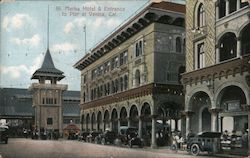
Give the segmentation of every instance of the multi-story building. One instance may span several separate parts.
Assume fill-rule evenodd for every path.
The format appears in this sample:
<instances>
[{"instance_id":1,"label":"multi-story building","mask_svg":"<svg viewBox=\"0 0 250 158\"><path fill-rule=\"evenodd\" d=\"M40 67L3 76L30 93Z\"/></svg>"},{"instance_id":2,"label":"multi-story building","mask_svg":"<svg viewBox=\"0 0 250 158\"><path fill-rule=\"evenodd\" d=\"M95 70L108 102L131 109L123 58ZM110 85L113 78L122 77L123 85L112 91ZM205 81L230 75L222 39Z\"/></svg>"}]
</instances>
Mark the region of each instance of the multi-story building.
<instances>
[{"instance_id":1,"label":"multi-story building","mask_svg":"<svg viewBox=\"0 0 250 158\"><path fill-rule=\"evenodd\" d=\"M32 106L32 96L28 89L10 88L0 88L0 120L3 119L7 121L5 122L9 125L10 129L10 134L9 132L10 137L22 137L23 135L23 129L32 130L35 128L35 111L33 107ZM69 125L72 123L76 125L79 129L80 127L80 110L79 106L80 100L80 92L78 91L66 91L63 93L62 100L62 112L63 120L62 125L63 129L64 129ZM64 132L64 133L68 132L64 130Z\"/></svg>"},{"instance_id":2,"label":"multi-story building","mask_svg":"<svg viewBox=\"0 0 250 158\"><path fill-rule=\"evenodd\" d=\"M249 69L250 63L250 9L248 1L238 0L187 0L186 7L186 72L183 76L183 82L186 91L185 96L186 126L187 134L191 130L196 133L203 131L223 131L227 130L229 134L237 135L243 144L238 144L237 148L247 148L247 140L244 140L243 135L249 128L250 117L249 113L250 101L250 73ZM248 135L248 143L250 140Z\"/></svg>"},{"instance_id":3,"label":"multi-story building","mask_svg":"<svg viewBox=\"0 0 250 158\"><path fill-rule=\"evenodd\" d=\"M184 106L184 97L180 80L180 73L185 72L185 31L184 26L185 6L183 5L163 1L159 3L151 3L146 6L138 13L127 21L96 46L73 66L81 71L81 101L80 105L81 109L82 126L82 130L93 130L104 131L107 127L113 130L119 132L120 126L133 126L138 128L140 137L149 135L149 142L151 134L151 145L153 148L156 144L156 132L170 132L171 129L176 130L180 130L181 111Z\"/></svg>"}]
</instances>

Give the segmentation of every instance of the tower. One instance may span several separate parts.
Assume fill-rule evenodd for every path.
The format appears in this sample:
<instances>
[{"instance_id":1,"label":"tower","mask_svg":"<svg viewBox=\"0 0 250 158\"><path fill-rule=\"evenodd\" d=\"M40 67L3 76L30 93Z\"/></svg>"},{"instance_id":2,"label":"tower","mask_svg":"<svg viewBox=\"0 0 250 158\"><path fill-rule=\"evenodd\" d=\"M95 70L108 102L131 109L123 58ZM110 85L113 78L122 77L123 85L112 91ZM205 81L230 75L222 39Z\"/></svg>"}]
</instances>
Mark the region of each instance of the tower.
<instances>
[{"instance_id":1,"label":"tower","mask_svg":"<svg viewBox=\"0 0 250 158\"><path fill-rule=\"evenodd\" d=\"M57 81L59 81L64 78L63 72L55 68L49 49L49 19L48 21L48 39L47 49L41 68L37 69L32 76L31 79L36 79L40 82L36 83L32 83L32 84L29 88L33 96L33 106L35 110L35 127L41 132L48 130L53 130L59 132L61 135L63 129L62 125L63 121L62 110L62 95L63 91L67 90L67 85L57 84Z\"/></svg>"}]
</instances>

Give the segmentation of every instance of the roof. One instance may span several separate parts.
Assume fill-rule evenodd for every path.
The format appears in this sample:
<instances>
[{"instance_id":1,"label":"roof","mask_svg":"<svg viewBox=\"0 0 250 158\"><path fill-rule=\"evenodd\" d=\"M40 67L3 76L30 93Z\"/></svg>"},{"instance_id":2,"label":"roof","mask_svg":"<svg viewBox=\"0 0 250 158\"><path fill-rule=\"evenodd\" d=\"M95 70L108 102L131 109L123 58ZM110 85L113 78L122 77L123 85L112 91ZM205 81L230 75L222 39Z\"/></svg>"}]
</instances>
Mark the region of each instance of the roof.
<instances>
[{"instance_id":1,"label":"roof","mask_svg":"<svg viewBox=\"0 0 250 158\"><path fill-rule=\"evenodd\" d=\"M28 89L8 88L0 88L0 117L14 117L12 118L21 117L33 117L34 115L34 109L32 106L32 96L28 90ZM80 101L80 92L78 91L65 91L63 94L63 99L62 103L63 109L63 116L80 116L80 109L79 105ZM65 100L65 98L75 98L70 100Z\"/></svg>"},{"instance_id":2,"label":"roof","mask_svg":"<svg viewBox=\"0 0 250 158\"><path fill-rule=\"evenodd\" d=\"M117 47L122 43L150 24L154 22L164 23L164 24L180 26L180 27L184 27L185 23L185 5L170 2L163 1L159 2L153 2L149 4L149 5L145 7L139 12L119 26L118 28L111 33L103 40L91 49L91 53L84 52L88 53L73 66L79 70L82 70L109 52L113 49Z\"/></svg>"},{"instance_id":3,"label":"roof","mask_svg":"<svg viewBox=\"0 0 250 158\"><path fill-rule=\"evenodd\" d=\"M59 80L63 79L66 76L62 75L63 73L63 72L55 68L51 55L49 49L47 49L43 62L42 67L37 70L36 70L34 74L33 74L31 79L39 79L41 77L54 77L58 79Z\"/></svg>"}]
</instances>

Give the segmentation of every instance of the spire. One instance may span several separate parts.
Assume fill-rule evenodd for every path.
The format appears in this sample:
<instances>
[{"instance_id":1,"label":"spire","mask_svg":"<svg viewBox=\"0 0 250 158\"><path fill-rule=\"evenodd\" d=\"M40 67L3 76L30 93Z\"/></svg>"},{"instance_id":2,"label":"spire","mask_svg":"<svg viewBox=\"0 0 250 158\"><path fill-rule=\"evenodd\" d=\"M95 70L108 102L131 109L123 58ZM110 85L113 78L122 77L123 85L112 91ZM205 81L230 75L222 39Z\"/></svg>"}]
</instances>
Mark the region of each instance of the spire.
<instances>
[{"instance_id":1,"label":"spire","mask_svg":"<svg viewBox=\"0 0 250 158\"><path fill-rule=\"evenodd\" d=\"M55 78L57 79L55 80L60 80L64 78L63 72L55 68L50 52L49 47L49 7L48 5L48 9L47 26L47 50L45 55L44 58L41 68L40 68L34 72L36 73L33 74L31 79L39 79L40 77L44 77L48 79Z\"/></svg>"},{"instance_id":2,"label":"spire","mask_svg":"<svg viewBox=\"0 0 250 158\"><path fill-rule=\"evenodd\" d=\"M48 4L48 9L47 22L47 49L49 49L49 6Z\"/></svg>"}]
</instances>

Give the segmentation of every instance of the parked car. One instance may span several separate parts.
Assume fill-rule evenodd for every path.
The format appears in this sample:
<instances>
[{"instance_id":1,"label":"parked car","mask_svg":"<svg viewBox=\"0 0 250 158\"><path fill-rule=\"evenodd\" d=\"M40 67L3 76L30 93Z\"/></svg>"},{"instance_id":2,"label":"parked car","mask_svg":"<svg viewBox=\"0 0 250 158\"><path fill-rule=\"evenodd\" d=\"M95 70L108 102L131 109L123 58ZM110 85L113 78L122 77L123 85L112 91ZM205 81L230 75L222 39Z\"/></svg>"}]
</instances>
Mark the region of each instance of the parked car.
<instances>
[{"instance_id":1,"label":"parked car","mask_svg":"<svg viewBox=\"0 0 250 158\"><path fill-rule=\"evenodd\" d=\"M2 125L1 127L0 125L0 142L4 142L6 145L8 142L8 133L9 127L7 126Z\"/></svg>"},{"instance_id":2,"label":"parked car","mask_svg":"<svg viewBox=\"0 0 250 158\"><path fill-rule=\"evenodd\" d=\"M121 127L120 128L120 134L121 142L126 145L129 145L129 147L133 147L135 145L141 147L145 146L144 145L144 143L143 139L139 138L138 135L138 129L134 127L131 127L123 126Z\"/></svg>"},{"instance_id":3,"label":"parked car","mask_svg":"<svg viewBox=\"0 0 250 158\"><path fill-rule=\"evenodd\" d=\"M98 135L95 139L95 143L100 144L104 144L102 145L109 144L113 144L116 138L116 133L113 131L105 130L105 132L101 134Z\"/></svg>"},{"instance_id":4,"label":"parked car","mask_svg":"<svg viewBox=\"0 0 250 158\"><path fill-rule=\"evenodd\" d=\"M89 142L95 142L95 138L101 134L101 132L93 131L92 132L91 131L87 137L86 136L86 141Z\"/></svg>"},{"instance_id":5,"label":"parked car","mask_svg":"<svg viewBox=\"0 0 250 158\"><path fill-rule=\"evenodd\" d=\"M220 142L219 142L221 134L220 132L202 132L197 135L188 139L187 142L187 151L191 153L192 155L196 156L201 152L205 152L205 151L209 153L209 154L213 154L215 152L214 150L214 146L217 146L218 148Z\"/></svg>"},{"instance_id":6,"label":"parked car","mask_svg":"<svg viewBox=\"0 0 250 158\"><path fill-rule=\"evenodd\" d=\"M82 132L80 136L78 138L79 141L85 141L86 143L87 139L87 136L91 133L89 132Z\"/></svg>"}]
</instances>

